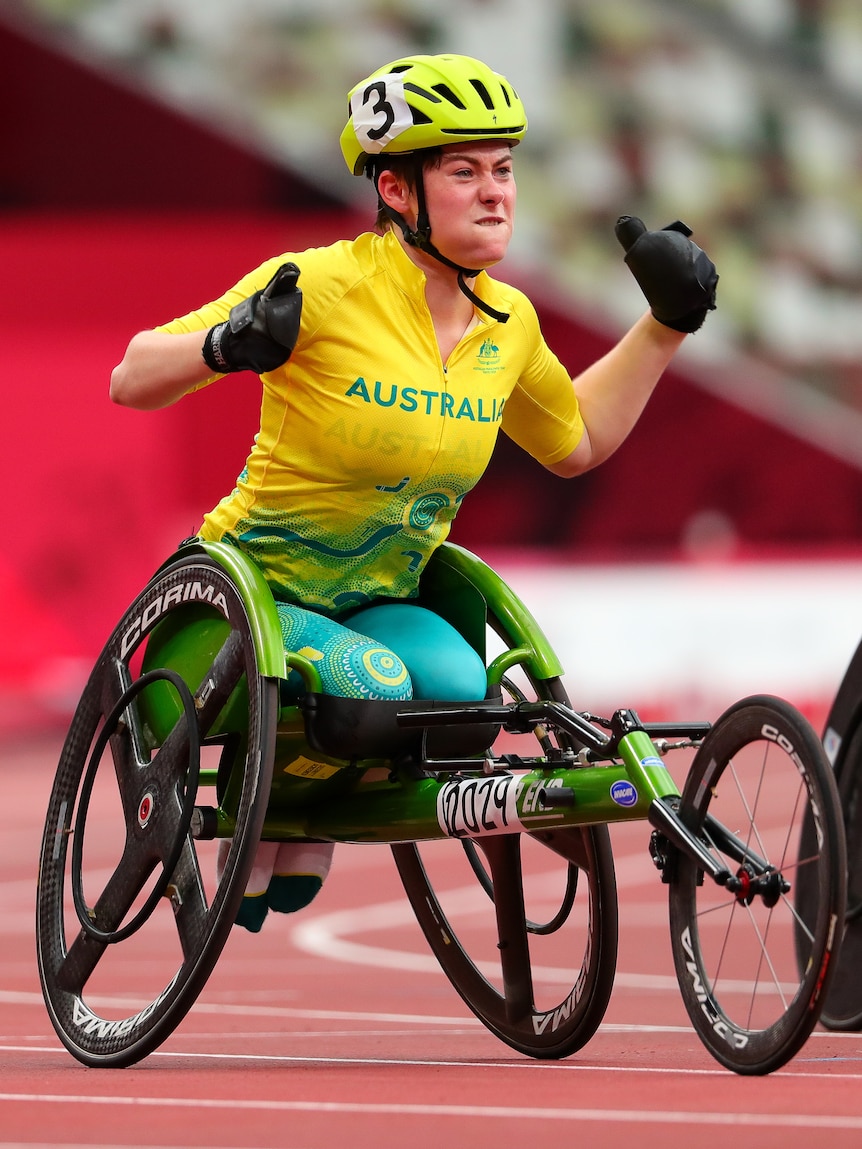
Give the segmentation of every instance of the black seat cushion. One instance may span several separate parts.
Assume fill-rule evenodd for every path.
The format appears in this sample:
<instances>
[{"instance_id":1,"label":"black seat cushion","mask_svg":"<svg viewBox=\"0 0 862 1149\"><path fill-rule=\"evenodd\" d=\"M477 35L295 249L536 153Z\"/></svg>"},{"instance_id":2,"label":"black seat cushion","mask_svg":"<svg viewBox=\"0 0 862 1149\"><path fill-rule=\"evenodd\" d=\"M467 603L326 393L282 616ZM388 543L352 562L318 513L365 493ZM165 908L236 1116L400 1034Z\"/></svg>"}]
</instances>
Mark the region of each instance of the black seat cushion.
<instances>
[{"instance_id":1,"label":"black seat cushion","mask_svg":"<svg viewBox=\"0 0 862 1149\"><path fill-rule=\"evenodd\" d=\"M405 757L422 758L424 727L412 727L399 724L398 715L413 711L440 710L482 705L482 701L500 704L500 690L487 699L473 703L439 700L375 701L320 694L306 694L299 704L305 716L306 736L311 747L330 756L344 759L363 758L397 759ZM492 745L500 730L499 724L492 722L473 722L468 724L428 727L424 756L430 758L465 757L480 755Z\"/></svg>"}]
</instances>

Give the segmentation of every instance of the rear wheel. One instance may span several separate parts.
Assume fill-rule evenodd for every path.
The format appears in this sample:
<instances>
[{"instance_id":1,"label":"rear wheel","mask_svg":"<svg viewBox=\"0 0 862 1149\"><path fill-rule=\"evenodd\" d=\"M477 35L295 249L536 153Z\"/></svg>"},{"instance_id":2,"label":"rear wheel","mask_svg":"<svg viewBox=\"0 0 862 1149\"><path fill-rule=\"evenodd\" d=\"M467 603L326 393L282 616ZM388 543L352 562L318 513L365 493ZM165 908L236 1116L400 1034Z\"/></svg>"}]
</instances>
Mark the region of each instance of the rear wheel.
<instances>
[{"instance_id":1,"label":"rear wheel","mask_svg":"<svg viewBox=\"0 0 862 1149\"><path fill-rule=\"evenodd\" d=\"M233 583L216 563L204 556L181 559L161 572L132 604L104 648L80 700L60 758L47 813L41 853L37 905L37 953L42 986L51 1019L64 1044L84 1065L127 1066L147 1055L169 1035L191 1007L212 970L231 929L260 836L269 791L277 716L277 682L259 676L248 616ZM217 874L215 841L199 841L197 792L202 764L219 768L219 803L235 824L231 843ZM171 660L182 672L160 660L170 649L180 653Z\"/></svg>"},{"instance_id":2,"label":"rear wheel","mask_svg":"<svg viewBox=\"0 0 862 1149\"><path fill-rule=\"evenodd\" d=\"M741 1074L763 1074L778 1068L798 1052L816 1024L832 976L834 951L840 940L846 896L844 838L834 780L815 732L795 709L779 699L756 697L736 703L715 723L698 750L685 783L680 805L680 817L724 863L732 876L726 888L718 885L691 860L677 854L669 888L671 939L676 971L687 1011L701 1040L720 1063Z\"/></svg>"},{"instance_id":3,"label":"rear wheel","mask_svg":"<svg viewBox=\"0 0 862 1149\"><path fill-rule=\"evenodd\" d=\"M581 1048L594 1034L604 1016L614 982L618 931L615 875L608 830L605 826L392 846L396 864L416 917L441 967L464 1001L490 1031L516 1050L537 1058L561 1058ZM561 682L555 679L522 685L504 679L504 691L518 701L527 694L568 702ZM544 752L553 751L550 733L540 731Z\"/></svg>"}]
</instances>

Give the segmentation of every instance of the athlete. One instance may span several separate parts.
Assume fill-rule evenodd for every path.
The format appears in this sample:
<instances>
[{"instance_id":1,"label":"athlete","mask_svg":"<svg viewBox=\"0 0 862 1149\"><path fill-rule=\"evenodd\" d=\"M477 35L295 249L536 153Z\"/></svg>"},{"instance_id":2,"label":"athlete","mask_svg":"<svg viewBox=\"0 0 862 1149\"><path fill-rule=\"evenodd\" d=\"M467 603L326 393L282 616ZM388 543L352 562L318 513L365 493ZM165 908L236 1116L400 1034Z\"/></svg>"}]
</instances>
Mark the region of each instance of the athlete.
<instances>
[{"instance_id":1,"label":"athlete","mask_svg":"<svg viewBox=\"0 0 862 1149\"><path fill-rule=\"evenodd\" d=\"M545 342L534 307L521 292L486 273L504 258L512 235L516 194L512 152L528 129L524 107L508 80L473 58L444 55L408 57L385 66L353 88L340 146L351 173L372 180L378 196L377 230L327 247L278 255L246 275L220 298L158 328L135 334L111 378L111 399L143 410L163 407L231 372L259 373L263 390L260 428L235 488L203 520L200 537L233 543L260 565L275 598L286 646L314 659L328 693L367 698L482 698L486 674L478 655L445 621L410 602L428 558L446 537L461 500L482 477L500 429L558 477L577 476L604 461L627 437L677 348L715 306L716 268L679 221L658 232L627 216L616 225L626 259L651 306L614 347L573 380ZM331 844L261 844L238 922L259 930L269 908L289 913L312 900L330 868Z\"/></svg>"}]
</instances>

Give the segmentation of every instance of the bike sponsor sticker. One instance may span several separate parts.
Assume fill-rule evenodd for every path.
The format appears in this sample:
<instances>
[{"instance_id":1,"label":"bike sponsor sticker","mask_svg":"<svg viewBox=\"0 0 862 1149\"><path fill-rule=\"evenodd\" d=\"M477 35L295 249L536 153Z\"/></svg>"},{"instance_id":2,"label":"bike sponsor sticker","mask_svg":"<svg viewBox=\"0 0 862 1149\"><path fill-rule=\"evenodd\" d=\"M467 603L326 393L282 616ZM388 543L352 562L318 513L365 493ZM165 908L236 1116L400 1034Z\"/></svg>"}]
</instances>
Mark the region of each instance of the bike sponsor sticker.
<instances>
[{"instance_id":1,"label":"bike sponsor sticker","mask_svg":"<svg viewBox=\"0 0 862 1149\"><path fill-rule=\"evenodd\" d=\"M164 613L182 603L201 603L209 605L220 611L226 618L230 617L227 602L223 593L212 584L192 579L171 587L158 594L144 606L140 613L132 618L121 637L120 656L124 659L145 634L149 632Z\"/></svg>"},{"instance_id":2,"label":"bike sponsor sticker","mask_svg":"<svg viewBox=\"0 0 862 1149\"><path fill-rule=\"evenodd\" d=\"M685 967L691 981L690 988L703 1014L714 1033L734 1050L744 1050L748 1044L749 1036L746 1031L737 1029L718 1012L707 984L701 976L701 970L695 952L689 927L685 927L678 937L686 956Z\"/></svg>"},{"instance_id":3,"label":"bike sponsor sticker","mask_svg":"<svg viewBox=\"0 0 862 1149\"><path fill-rule=\"evenodd\" d=\"M661 758L655 755L651 755L641 759L641 765L646 768L664 768L664 764Z\"/></svg>"},{"instance_id":4,"label":"bike sponsor sticker","mask_svg":"<svg viewBox=\"0 0 862 1149\"><path fill-rule=\"evenodd\" d=\"M72 1005L72 1024L85 1035L90 1036L95 1035L99 1040L106 1041L126 1037L151 1017L169 996L175 985L181 971L178 971L162 993L140 1012L124 1019L110 1020L98 1017L79 996L74 999Z\"/></svg>"},{"instance_id":5,"label":"bike sponsor sticker","mask_svg":"<svg viewBox=\"0 0 862 1149\"><path fill-rule=\"evenodd\" d=\"M139 825L143 830L149 822L155 808L155 797L152 791L148 790L141 799L139 803L137 815Z\"/></svg>"},{"instance_id":6,"label":"bike sponsor sticker","mask_svg":"<svg viewBox=\"0 0 862 1149\"><path fill-rule=\"evenodd\" d=\"M299 756L284 768L284 773L310 779L326 779L337 773L340 768L333 765L311 760L303 756Z\"/></svg>"},{"instance_id":7,"label":"bike sponsor sticker","mask_svg":"<svg viewBox=\"0 0 862 1149\"><path fill-rule=\"evenodd\" d=\"M831 765L834 767L842 742L842 738L840 734L830 726L826 730L823 740L824 750Z\"/></svg>"},{"instance_id":8,"label":"bike sponsor sticker","mask_svg":"<svg viewBox=\"0 0 862 1149\"><path fill-rule=\"evenodd\" d=\"M558 1031L576 1011L582 999L589 975L593 968L592 954L593 944L592 917L586 938L586 947L581 968L576 982L571 992L561 1005L548 1011L532 1013L533 1032L539 1037L548 1030L552 1033Z\"/></svg>"},{"instance_id":9,"label":"bike sponsor sticker","mask_svg":"<svg viewBox=\"0 0 862 1149\"><path fill-rule=\"evenodd\" d=\"M437 796L436 812L440 828L447 836L461 838L520 831L523 827L516 808L520 781L512 775L483 777L478 779L454 779L441 786Z\"/></svg>"},{"instance_id":10,"label":"bike sponsor sticker","mask_svg":"<svg viewBox=\"0 0 862 1149\"><path fill-rule=\"evenodd\" d=\"M635 786L629 780L618 780L610 787L610 795L613 801L618 805L622 807L633 807L638 802L638 793Z\"/></svg>"}]
</instances>

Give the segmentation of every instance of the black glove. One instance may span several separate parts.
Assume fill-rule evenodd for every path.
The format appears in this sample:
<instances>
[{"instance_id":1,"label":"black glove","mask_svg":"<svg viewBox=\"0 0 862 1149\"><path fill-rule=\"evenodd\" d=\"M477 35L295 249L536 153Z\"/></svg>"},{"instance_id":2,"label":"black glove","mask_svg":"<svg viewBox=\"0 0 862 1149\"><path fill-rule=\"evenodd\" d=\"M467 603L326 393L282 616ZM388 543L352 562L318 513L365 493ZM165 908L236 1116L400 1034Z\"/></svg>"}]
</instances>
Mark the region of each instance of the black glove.
<instances>
[{"instance_id":1,"label":"black glove","mask_svg":"<svg viewBox=\"0 0 862 1149\"><path fill-rule=\"evenodd\" d=\"M663 324L680 332L692 333L702 326L708 310L715 310L716 287L719 278L714 265L704 251L688 238L693 233L682 221L677 220L659 231L649 231L638 217L622 216L617 221L615 233L626 252L625 260L645 296L655 318Z\"/></svg>"},{"instance_id":2,"label":"black glove","mask_svg":"<svg viewBox=\"0 0 862 1149\"><path fill-rule=\"evenodd\" d=\"M203 358L213 372L226 373L248 370L261 374L281 366L290 357L298 336L302 304L302 291L296 286L300 271L294 263L284 263L264 288L232 308L228 320L214 326L208 331L203 348Z\"/></svg>"}]
</instances>

